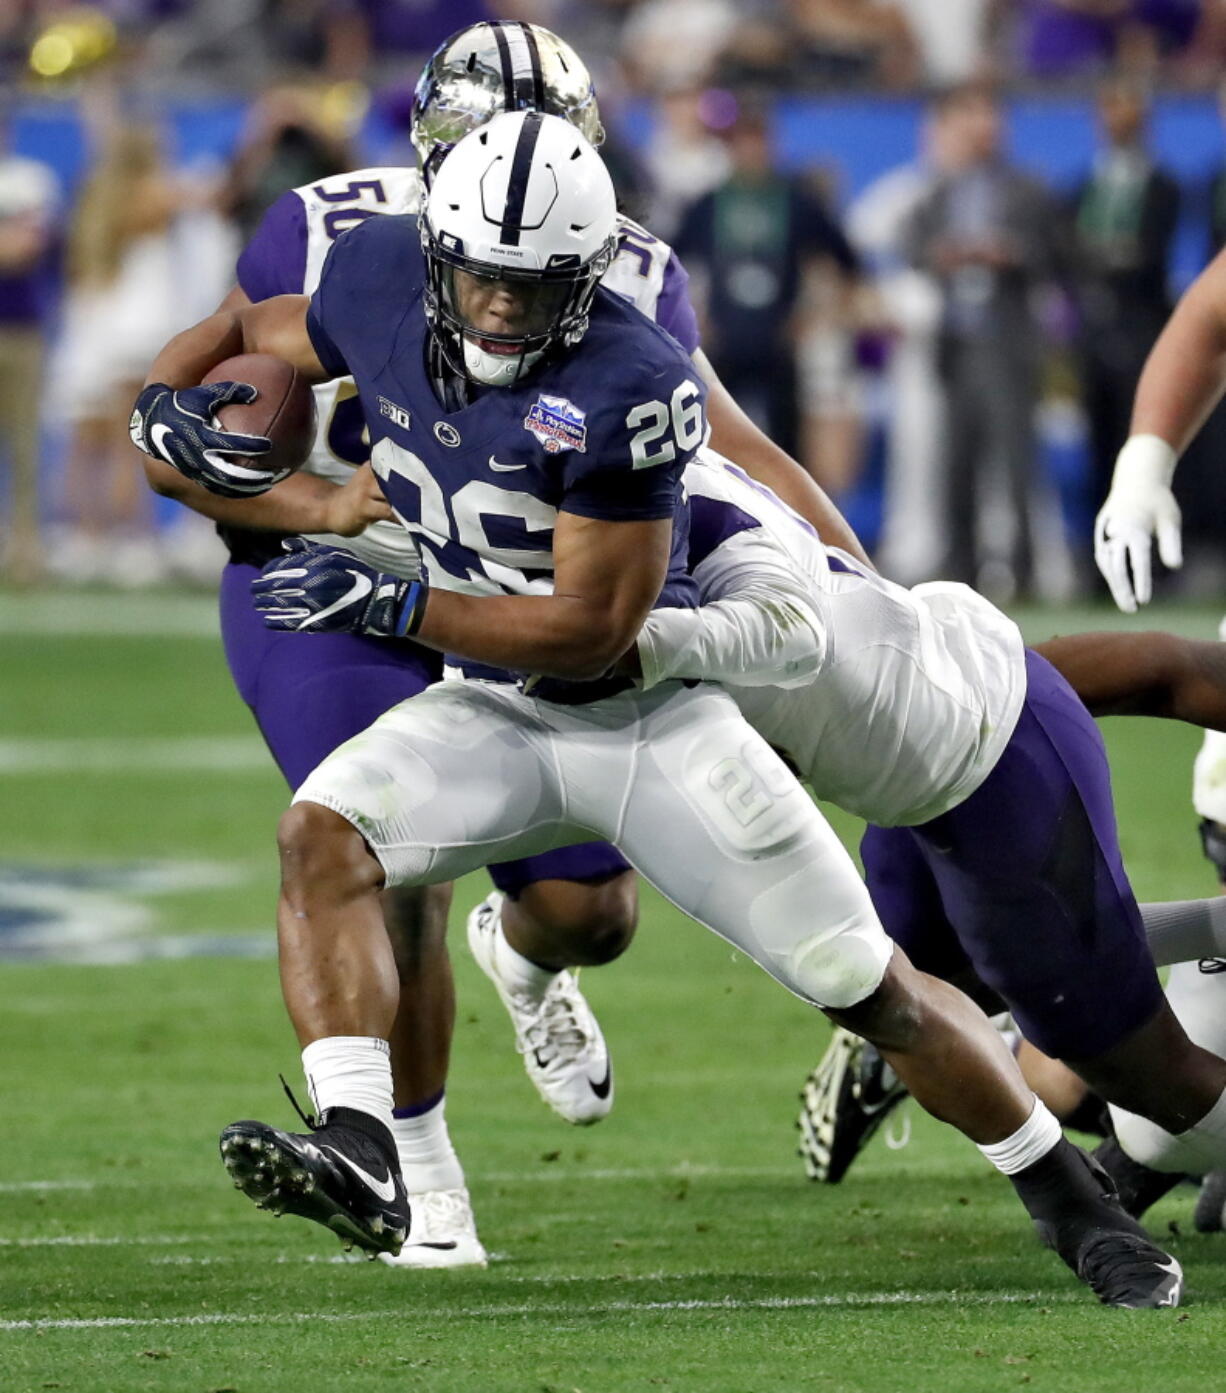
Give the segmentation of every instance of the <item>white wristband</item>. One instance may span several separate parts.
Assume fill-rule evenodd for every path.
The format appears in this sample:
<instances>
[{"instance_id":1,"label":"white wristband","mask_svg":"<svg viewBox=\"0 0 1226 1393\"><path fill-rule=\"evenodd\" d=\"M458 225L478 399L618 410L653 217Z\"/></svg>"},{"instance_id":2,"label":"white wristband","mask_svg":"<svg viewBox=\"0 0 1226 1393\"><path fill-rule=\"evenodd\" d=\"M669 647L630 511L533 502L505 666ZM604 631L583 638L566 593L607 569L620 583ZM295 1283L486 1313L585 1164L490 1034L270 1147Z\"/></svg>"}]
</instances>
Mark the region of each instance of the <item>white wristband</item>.
<instances>
[{"instance_id":1,"label":"white wristband","mask_svg":"<svg viewBox=\"0 0 1226 1393\"><path fill-rule=\"evenodd\" d=\"M1117 457L1112 480L1112 491L1148 490L1154 488L1170 489L1179 456L1168 442L1153 434L1139 434L1128 438Z\"/></svg>"}]
</instances>

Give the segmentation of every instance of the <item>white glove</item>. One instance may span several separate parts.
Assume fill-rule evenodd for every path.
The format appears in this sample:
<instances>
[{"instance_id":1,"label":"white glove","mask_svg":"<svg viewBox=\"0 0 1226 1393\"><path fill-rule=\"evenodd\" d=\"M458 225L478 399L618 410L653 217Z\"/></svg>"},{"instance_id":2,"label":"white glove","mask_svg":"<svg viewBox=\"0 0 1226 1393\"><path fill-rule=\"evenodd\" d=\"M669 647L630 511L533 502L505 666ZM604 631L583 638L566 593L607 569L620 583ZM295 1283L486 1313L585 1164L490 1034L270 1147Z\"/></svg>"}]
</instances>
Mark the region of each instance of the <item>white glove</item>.
<instances>
[{"instance_id":1,"label":"white glove","mask_svg":"<svg viewBox=\"0 0 1226 1393\"><path fill-rule=\"evenodd\" d=\"M1095 561L1121 611L1132 613L1152 598L1152 541L1156 534L1160 559L1171 570L1182 566L1181 514L1170 487L1178 457L1168 442L1152 434L1132 436L1118 454L1110 492L1095 522Z\"/></svg>"}]
</instances>

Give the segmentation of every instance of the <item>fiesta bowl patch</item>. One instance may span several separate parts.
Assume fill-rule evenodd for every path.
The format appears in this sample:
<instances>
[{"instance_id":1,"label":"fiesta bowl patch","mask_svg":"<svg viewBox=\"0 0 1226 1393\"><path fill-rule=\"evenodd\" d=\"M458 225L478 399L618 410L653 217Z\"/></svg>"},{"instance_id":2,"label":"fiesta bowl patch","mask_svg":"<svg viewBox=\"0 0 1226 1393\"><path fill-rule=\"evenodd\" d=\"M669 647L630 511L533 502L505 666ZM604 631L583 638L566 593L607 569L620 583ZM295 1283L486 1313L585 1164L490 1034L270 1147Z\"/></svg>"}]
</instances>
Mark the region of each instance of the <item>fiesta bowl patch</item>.
<instances>
[{"instance_id":1,"label":"fiesta bowl patch","mask_svg":"<svg viewBox=\"0 0 1226 1393\"><path fill-rule=\"evenodd\" d=\"M538 439L547 453L554 454L571 449L586 452L586 414L567 399L542 393L530 409L523 423L525 428Z\"/></svg>"}]
</instances>

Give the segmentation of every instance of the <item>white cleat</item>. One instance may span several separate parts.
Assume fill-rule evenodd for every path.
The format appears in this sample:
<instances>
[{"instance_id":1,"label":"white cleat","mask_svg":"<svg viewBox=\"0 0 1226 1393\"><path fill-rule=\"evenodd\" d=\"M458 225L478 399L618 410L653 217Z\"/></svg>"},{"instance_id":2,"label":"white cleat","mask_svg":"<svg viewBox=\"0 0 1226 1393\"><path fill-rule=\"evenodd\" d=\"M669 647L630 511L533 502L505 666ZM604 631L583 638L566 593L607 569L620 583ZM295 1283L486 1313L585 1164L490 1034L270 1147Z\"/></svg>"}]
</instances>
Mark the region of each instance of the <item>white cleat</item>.
<instances>
[{"instance_id":1,"label":"white cleat","mask_svg":"<svg viewBox=\"0 0 1226 1393\"><path fill-rule=\"evenodd\" d=\"M433 1269L488 1265L487 1254L478 1236L467 1188L414 1193L408 1195L411 1217L410 1231L398 1254L380 1253L379 1260L394 1268Z\"/></svg>"},{"instance_id":2,"label":"white cleat","mask_svg":"<svg viewBox=\"0 0 1226 1393\"><path fill-rule=\"evenodd\" d=\"M492 892L469 916L467 927L470 949L479 967L494 984L515 1026L518 1052L523 1056L526 1071L542 1098L568 1123L588 1126L609 1114L613 1103L613 1083L609 1054L600 1027L579 989L576 976L567 969L557 974L540 1001L507 986L500 977L495 947L500 928L502 893Z\"/></svg>"}]
</instances>

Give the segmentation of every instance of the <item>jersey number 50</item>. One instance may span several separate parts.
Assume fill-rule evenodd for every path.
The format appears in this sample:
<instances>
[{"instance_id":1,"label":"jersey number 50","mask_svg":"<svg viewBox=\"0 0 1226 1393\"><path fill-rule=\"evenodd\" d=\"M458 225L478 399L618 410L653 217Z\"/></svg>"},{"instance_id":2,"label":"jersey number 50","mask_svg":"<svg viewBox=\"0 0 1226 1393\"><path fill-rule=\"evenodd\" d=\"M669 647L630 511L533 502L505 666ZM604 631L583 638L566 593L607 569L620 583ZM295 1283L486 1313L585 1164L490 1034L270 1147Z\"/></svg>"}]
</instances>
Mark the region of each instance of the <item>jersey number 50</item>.
<instances>
[{"instance_id":1,"label":"jersey number 50","mask_svg":"<svg viewBox=\"0 0 1226 1393\"><path fill-rule=\"evenodd\" d=\"M704 431L704 419L699 387L690 379L677 386L668 404L659 400L642 403L632 409L624 422L629 429L640 427L630 441L632 468L639 469L670 463L676 458L678 445L685 454L691 452L701 444Z\"/></svg>"}]
</instances>

